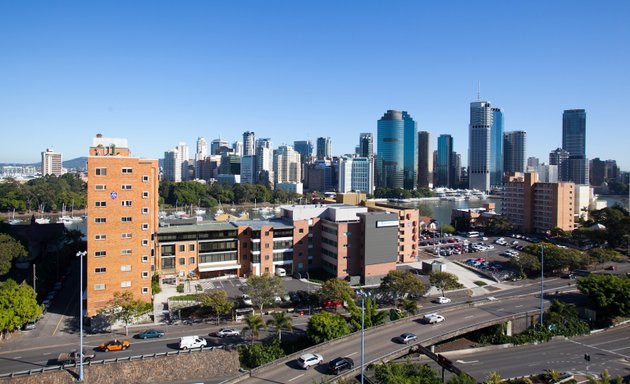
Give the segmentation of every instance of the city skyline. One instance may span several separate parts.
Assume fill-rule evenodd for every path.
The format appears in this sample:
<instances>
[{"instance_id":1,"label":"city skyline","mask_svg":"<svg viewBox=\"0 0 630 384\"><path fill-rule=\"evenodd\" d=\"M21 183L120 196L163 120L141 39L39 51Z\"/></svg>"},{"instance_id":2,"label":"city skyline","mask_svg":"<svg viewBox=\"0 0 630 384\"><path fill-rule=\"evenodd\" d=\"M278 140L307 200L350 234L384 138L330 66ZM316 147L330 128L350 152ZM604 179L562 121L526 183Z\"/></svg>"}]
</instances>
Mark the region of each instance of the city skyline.
<instances>
[{"instance_id":1,"label":"city skyline","mask_svg":"<svg viewBox=\"0 0 630 384\"><path fill-rule=\"evenodd\" d=\"M4 134L1 162L34 163L45 148L52 148L68 159L86 156L85 145L97 132L109 137L125 137L134 143L134 156L158 158L180 141L192 146L198 136L239 141L246 130L271 139L279 145L331 136L334 155L353 153L360 133L376 133L376 120L388 109L408 111L415 119L418 131L430 132L433 138L449 133L467 165L468 153L468 106L477 99L477 86L480 82L480 98L500 107L504 115L504 131L527 131L527 157L537 157L545 163L550 151L562 146L562 111L584 108L588 115L587 158L615 159L623 171L630 169L630 157L619 137L624 137L626 89L629 85L627 41L630 29L624 19L630 5L619 0L604 7L584 2L572 3L571 7L543 2L520 4L489 3L482 7L458 1L446 10L437 4L393 3L414 23L383 16L383 7L377 3L257 4L154 3L104 4L17 2L0 4L0 43L7 58L0 63L0 127ZM474 27L475 34L489 42L484 58L477 59L479 42L469 32ZM389 52L405 52L403 61L382 53L385 46ZM491 19L493 23L477 23L479 17Z\"/></svg>"}]
</instances>

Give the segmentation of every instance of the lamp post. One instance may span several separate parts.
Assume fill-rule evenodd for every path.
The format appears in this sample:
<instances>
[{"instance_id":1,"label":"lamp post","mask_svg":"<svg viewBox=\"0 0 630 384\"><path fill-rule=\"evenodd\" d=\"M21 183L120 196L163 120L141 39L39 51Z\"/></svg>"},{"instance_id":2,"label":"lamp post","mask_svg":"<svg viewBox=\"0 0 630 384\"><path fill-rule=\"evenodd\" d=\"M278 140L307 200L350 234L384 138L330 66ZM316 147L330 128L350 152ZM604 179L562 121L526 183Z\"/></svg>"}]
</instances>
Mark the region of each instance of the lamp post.
<instances>
[{"instance_id":1,"label":"lamp post","mask_svg":"<svg viewBox=\"0 0 630 384\"><path fill-rule=\"evenodd\" d=\"M360 370L361 384L365 383L364 382L364 333L365 329L364 322L364 313L365 309L364 304L365 296L366 298L369 294L363 290L359 290L357 293L361 298L361 365Z\"/></svg>"},{"instance_id":2,"label":"lamp post","mask_svg":"<svg viewBox=\"0 0 630 384\"><path fill-rule=\"evenodd\" d=\"M80 258L80 266L79 293L79 315L80 337L80 345L78 353L79 369L79 382L83 382L84 375L83 368L83 299L83 257L87 256L87 251L80 251L75 255Z\"/></svg>"},{"instance_id":3,"label":"lamp post","mask_svg":"<svg viewBox=\"0 0 630 384\"><path fill-rule=\"evenodd\" d=\"M540 323L542 329L543 323L543 305L544 283L544 248L541 244L541 279L540 306Z\"/></svg>"}]
</instances>

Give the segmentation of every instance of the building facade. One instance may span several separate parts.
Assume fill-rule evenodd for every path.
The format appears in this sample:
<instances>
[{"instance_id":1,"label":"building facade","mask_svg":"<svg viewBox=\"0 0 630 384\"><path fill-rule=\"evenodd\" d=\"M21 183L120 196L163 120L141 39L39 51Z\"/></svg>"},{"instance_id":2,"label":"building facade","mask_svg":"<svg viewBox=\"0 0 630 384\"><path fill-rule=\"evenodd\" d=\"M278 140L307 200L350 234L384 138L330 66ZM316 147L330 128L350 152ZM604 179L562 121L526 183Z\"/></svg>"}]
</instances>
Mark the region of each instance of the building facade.
<instances>
[{"instance_id":1,"label":"building facade","mask_svg":"<svg viewBox=\"0 0 630 384\"><path fill-rule=\"evenodd\" d=\"M41 152L41 160L42 176L49 175L62 176L62 153L56 152L49 148L47 148L45 152Z\"/></svg>"},{"instance_id":2,"label":"building facade","mask_svg":"<svg viewBox=\"0 0 630 384\"><path fill-rule=\"evenodd\" d=\"M342 193L349 192L362 192L370 194L374 193L374 160L373 155L369 157L354 157L356 158L342 157L339 160L338 186L337 191Z\"/></svg>"},{"instance_id":3,"label":"building facade","mask_svg":"<svg viewBox=\"0 0 630 384\"><path fill-rule=\"evenodd\" d=\"M396 188L415 189L417 180L417 140L416 123L413 119L407 112L403 111L388 110L377 123L377 170L378 186L388 188Z\"/></svg>"},{"instance_id":4,"label":"building facade","mask_svg":"<svg viewBox=\"0 0 630 384\"><path fill-rule=\"evenodd\" d=\"M491 152L491 132L493 125L493 111L489 102L485 101L470 102L469 146L468 174L469 180L469 188L484 191L490 191Z\"/></svg>"},{"instance_id":5,"label":"building facade","mask_svg":"<svg viewBox=\"0 0 630 384\"><path fill-rule=\"evenodd\" d=\"M273 163L274 167L274 184L283 183L301 183L302 180L300 155L289 145L278 146L278 149L274 151L274 159Z\"/></svg>"},{"instance_id":6,"label":"building facade","mask_svg":"<svg viewBox=\"0 0 630 384\"><path fill-rule=\"evenodd\" d=\"M453 187L454 170L453 163L454 152L453 149L453 137L447 134L443 134L438 137L438 146L436 162L436 186L441 187Z\"/></svg>"},{"instance_id":7,"label":"building facade","mask_svg":"<svg viewBox=\"0 0 630 384\"><path fill-rule=\"evenodd\" d=\"M505 132L503 137L504 145L503 144L504 162L503 167L504 171L509 173L518 172L523 173L526 168L526 132L522 131L514 131L510 132Z\"/></svg>"},{"instance_id":8,"label":"building facade","mask_svg":"<svg viewBox=\"0 0 630 384\"><path fill-rule=\"evenodd\" d=\"M501 187L503 182L504 165L504 124L503 113L500 108L491 108L493 118L491 130L490 151L490 185L493 187ZM525 170L522 169L521 172Z\"/></svg>"},{"instance_id":9,"label":"building facade","mask_svg":"<svg viewBox=\"0 0 630 384\"><path fill-rule=\"evenodd\" d=\"M569 153L568 166L568 180L578 184L589 184L589 172L588 167L589 163L586 154L586 113L584 109L572 109L563 111L562 130L562 148Z\"/></svg>"},{"instance_id":10,"label":"building facade","mask_svg":"<svg viewBox=\"0 0 630 384\"><path fill-rule=\"evenodd\" d=\"M243 149L242 156L251 156L255 155L255 133L253 132L247 131L243 133Z\"/></svg>"},{"instance_id":11,"label":"building facade","mask_svg":"<svg viewBox=\"0 0 630 384\"><path fill-rule=\"evenodd\" d=\"M418 134L418 183L417 181L418 188L433 188L433 146L431 133L426 131L420 131Z\"/></svg>"},{"instance_id":12,"label":"building facade","mask_svg":"<svg viewBox=\"0 0 630 384\"><path fill-rule=\"evenodd\" d=\"M311 163L313 156L313 143L309 140L304 140L302 141L294 141L294 147L295 151L299 153L301 157L301 164Z\"/></svg>"},{"instance_id":13,"label":"building facade","mask_svg":"<svg viewBox=\"0 0 630 384\"><path fill-rule=\"evenodd\" d=\"M317 159L319 160L332 159L332 141L330 137L319 137L316 142L317 146L316 151Z\"/></svg>"},{"instance_id":14,"label":"building facade","mask_svg":"<svg viewBox=\"0 0 630 384\"><path fill-rule=\"evenodd\" d=\"M372 133L361 133L359 139L358 154L357 152L358 157L363 157L368 158L374 155L374 138Z\"/></svg>"}]
</instances>

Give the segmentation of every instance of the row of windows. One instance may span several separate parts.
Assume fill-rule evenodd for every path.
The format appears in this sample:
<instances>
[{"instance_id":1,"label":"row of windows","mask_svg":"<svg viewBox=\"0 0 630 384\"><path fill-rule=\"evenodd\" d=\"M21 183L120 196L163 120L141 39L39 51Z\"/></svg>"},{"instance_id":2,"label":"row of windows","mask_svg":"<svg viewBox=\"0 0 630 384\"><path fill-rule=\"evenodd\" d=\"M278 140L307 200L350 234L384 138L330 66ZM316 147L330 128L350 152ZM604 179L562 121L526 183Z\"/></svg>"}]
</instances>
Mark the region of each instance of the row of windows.
<instances>
[{"instance_id":1,"label":"row of windows","mask_svg":"<svg viewBox=\"0 0 630 384\"><path fill-rule=\"evenodd\" d=\"M106 267L96 267L93 271L97 274L104 274L108 271ZM119 269L123 272L130 272L131 270L131 265L121 265ZM142 271L141 274L141 278L149 278L149 272L147 271Z\"/></svg>"},{"instance_id":2,"label":"row of windows","mask_svg":"<svg viewBox=\"0 0 630 384\"><path fill-rule=\"evenodd\" d=\"M105 184L96 184L95 186L95 190L102 191L107 190L107 185ZM121 187L122 190L132 190L132 185L130 184L122 184ZM143 193L143 197L145 197L144 194L146 193L146 197L148 197L148 192L144 192ZM147 180L145 181L148 181L148 177Z\"/></svg>"},{"instance_id":3,"label":"row of windows","mask_svg":"<svg viewBox=\"0 0 630 384\"><path fill-rule=\"evenodd\" d=\"M339 246L338 245L337 241L325 238L326 237L322 237L321 240L322 243L334 246L335 247Z\"/></svg>"},{"instance_id":4,"label":"row of windows","mask_svg":"<svg viewBox=\"0 0 630 384\"><path fill-rule=\"evenodd\" d=\"M94 256L97 257L103 257L107 256L107 251L103 250L98 250L94 252ZM133 254L132 249L121 249L120 254L122 256L129 256ZM142 256L142 262L148 262L148 256L144 255L146 256ZM146 241L148 242L148 240L143 240L143 242Z\"/></svg>"},{"instance_id":5,"label":"row of windows","mask_svg":"<svg viewBox=\"0 0 630 384\"><path fill-rule=\"evenodd\" d=\"M98 176L107 176L107 168L105 167L97 167L99 168L95 168L95 175ZM121 169L121 173L124 174L133 174L133 168L131 167L122 167ZM148 182L149 180L149 176L147 175L143 175L142 177L142 181L144 182Z\"/></svg>"},{"instance_id":6,"label":"row of windows","mask_svg":"<svg viewBox=\"0 0 630 384\"><path fill-rule=\"evenodd\" d=\"M106 289L106 284L102 283L103 284L95 284L94 286L94 290L97 291L101 291ZM132 286L132 285L131 281L124 281L120 283L120 287L123 288L128 288ZM142 291L141 289L142 294L148 294L149 292L149 288L147 287L142 287Z\"/></svg>"},{"instance_id":7,"label":"row of windows","mask_svg":"<svg viewBox=\"0 0 630 384\"><path fill-rule=\"evenodd\" d=\"M221 253L207 254L203 255L199 255L199 263L211 263L216 262L237 261L237 252L223 252Z\"/></svg>"},{"instance_id":8,"label":"row of windows","mask_svg":"<svg viewBox=\"0 0 630 384\"><path fill-rule=\"evenodd\" d=\"M336 228L326 227L328 226L322 226L322 232L329 233L336 235L337 235L338 232Z\"/></svg>"}]
</instances>

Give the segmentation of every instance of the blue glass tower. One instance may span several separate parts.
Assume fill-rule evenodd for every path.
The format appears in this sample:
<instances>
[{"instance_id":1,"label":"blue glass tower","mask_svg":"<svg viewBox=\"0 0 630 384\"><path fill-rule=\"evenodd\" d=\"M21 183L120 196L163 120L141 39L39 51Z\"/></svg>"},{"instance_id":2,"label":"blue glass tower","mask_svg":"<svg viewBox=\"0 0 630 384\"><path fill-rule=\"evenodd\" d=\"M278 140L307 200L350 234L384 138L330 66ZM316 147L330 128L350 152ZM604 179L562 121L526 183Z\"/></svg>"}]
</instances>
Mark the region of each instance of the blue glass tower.
<instances>
[{"instance_id":1,"label":"blue glass tower","mask_svg":"<svg viewBox=\"0 0 630 384\"><path fill-rule=\"evenodd\" d=\"M492 108L493 119L490 133L491 137L490 150L490 181L491 187L500 187L503 183L502 181L504 169L503 168L504 160L503 135L504 131L503 114L500 108Z\"/></svg>"},{"instance_id":2,"label":"blue glass tower","mask_svg":"<svg viewBox=\"0 0 630 384\"><path fill-rule=\"evenodd\" d=\"M404 177L403 184L405 189L411 190L416 189L417 181L418 164L417 160L418 156L418 145L417 124L407 112L403 111L402 115L404 122L404 139L403 150L404 162L403 169Z\"/></svg>"},{"instance_id":3,"label":"blue glass tower","mask_svg":"<svg viewBox=\"0 0 630 384\"><path fill-rule=\"evenodd\" d=\"M451 135L443 134L438 137L437 165L436 163L437 176L436 185L440 187L452 187L452 183L453 177L452 173L453 147L453 139Z\"/></svg>"},{"instance_id":4,"label":"blue glass tower","mask_svg":"<svg viewBox=\"0 0 630 384\"><path fill-rule=\"evenodd\" d=\"M377 178L379 187L390 188L404 188L404 133L405 123L402 112L389 109L377 123Z\"/></svg>"}]
</instances>

